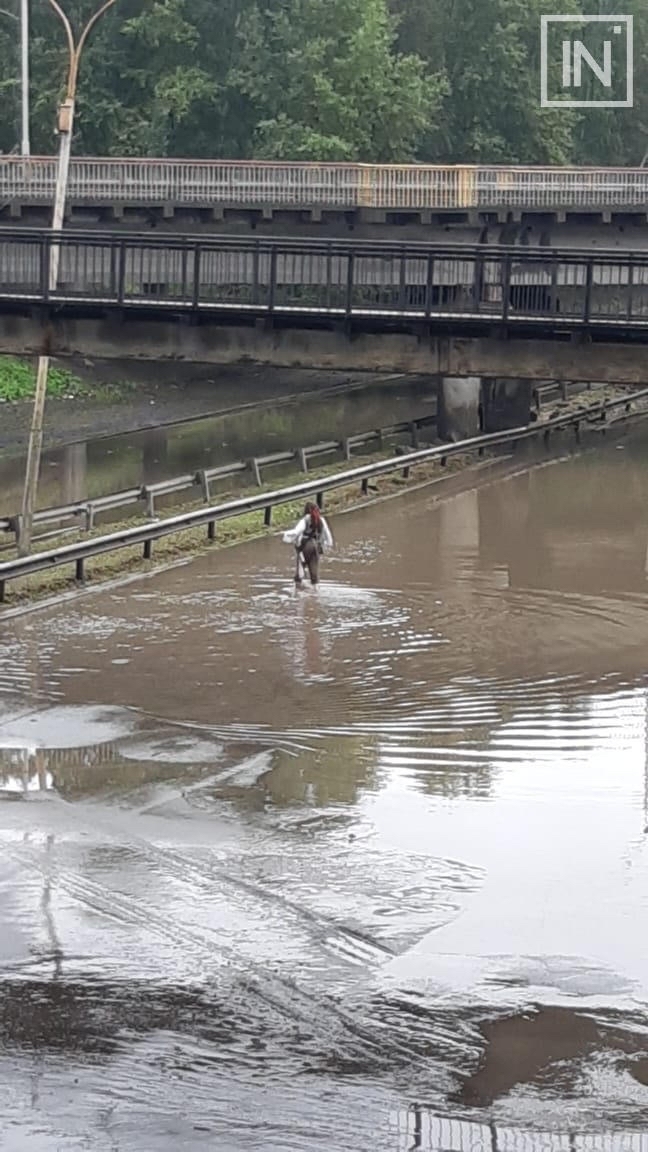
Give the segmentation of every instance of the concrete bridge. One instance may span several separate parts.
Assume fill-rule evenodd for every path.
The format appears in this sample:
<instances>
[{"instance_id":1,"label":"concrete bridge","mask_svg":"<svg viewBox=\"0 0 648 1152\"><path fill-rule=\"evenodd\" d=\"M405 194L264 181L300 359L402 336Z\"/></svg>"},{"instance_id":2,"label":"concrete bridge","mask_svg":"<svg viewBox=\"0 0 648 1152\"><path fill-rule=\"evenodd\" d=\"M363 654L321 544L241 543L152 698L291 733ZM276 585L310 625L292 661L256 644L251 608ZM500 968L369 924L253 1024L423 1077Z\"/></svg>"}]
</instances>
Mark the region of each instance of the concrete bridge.
<instances>
[{"instance_id":1,"label":"concrete bridge","mask_svg":"<svg viewBox=\"0 0 648 1152\"><path fill-rule=\"evenodd\" d=\"M98 357L171 358L223 364L245 362L324 369L402 371L420 374L643 383L648 380L648 254L423 245L188 237L115 236L111 233L68 233L55 242L61 247L58 288L51 292L47 281L53 234L25 229L0 232L0 351L17 354L84 354Z\"/></svg>"},{"instance_id":2,"label":"concrete bridge","mask_svg":"<svg viewBox=\"0 0 648 1152\"><path fill-rule=\"evenodd\" d=\"M448 241L448 234L470 242L585 245L591 243L643 247L648 207L648 169L627 169L459 165L390 165L134 159L83 157L71 161L68 203L69 224L83 227L146 228L199 231L257 231L274 234L354 235L377 239L392 235ZM23 222L38 226L49 226L56 174L55 157L30 158L0 157L0 223Z\"/></svg>"}]
</instances>

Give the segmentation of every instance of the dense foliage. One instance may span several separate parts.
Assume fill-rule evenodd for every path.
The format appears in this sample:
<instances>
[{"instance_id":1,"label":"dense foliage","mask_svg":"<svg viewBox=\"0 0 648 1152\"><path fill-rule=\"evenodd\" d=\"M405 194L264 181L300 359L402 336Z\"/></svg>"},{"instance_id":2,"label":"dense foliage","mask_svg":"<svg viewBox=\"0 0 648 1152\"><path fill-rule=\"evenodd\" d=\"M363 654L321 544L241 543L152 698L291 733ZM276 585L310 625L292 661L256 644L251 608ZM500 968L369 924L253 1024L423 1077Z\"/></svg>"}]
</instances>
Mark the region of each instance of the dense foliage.
<instances>
[{"instance_id":1,"label":"dense foliage","mask_svg":"<svg viewBox=\"0 0 648 1152\"><path fill-rule=\"evenodd\" d=\"M75 154L246 157L326 160L639 164L648 150L648 0L626 0L623 10L636 16L636 107L632 110L542 111L539 100L539 24L546 0L119 0L97 27L82 59ZM32 150L45 155L55 150L55 109L65 76L66 52L63 30L46 0L32 0ZM3 103L0 149L10 151L19 137L19 48L16 22L0 14L0 93ZM559 11L614 11L614 0L560 0ZM96 9L98 0L66 0L65 7L77 25ZM4 0L2 7L18 9L18 0Z\"/></svg>"}]
</instances>

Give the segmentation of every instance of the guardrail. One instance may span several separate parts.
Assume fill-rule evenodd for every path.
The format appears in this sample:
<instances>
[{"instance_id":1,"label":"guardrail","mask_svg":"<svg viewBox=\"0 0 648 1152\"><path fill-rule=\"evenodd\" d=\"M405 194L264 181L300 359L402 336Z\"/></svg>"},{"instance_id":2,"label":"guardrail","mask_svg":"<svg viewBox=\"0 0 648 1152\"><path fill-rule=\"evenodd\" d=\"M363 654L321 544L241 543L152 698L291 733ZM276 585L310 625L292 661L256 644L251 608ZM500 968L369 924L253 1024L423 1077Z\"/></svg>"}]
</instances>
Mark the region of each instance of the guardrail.
<instances>
[{"instance_id":1,"label":"guardrail","mask_svg":"<svg viewBox=\"0 0 648 1152\"><path fill-rule=\"evenodd\" d=\"M396 210L448 210L508 207L529 208L609 208L642 207L648 204L648 170L641 168L590 168L535 166L427 165L390 165L209 160L77 157L70 161L68 201L72 203L150 206L156 205L317 207ZM56 180L55 157L0 157L0 198L10 203L51 204Z\"/></svg>"},{"instance_id":2,"label":"guardrail","mask_svg":"<svg viewBox=\"0 0 648 1152\"><path fill-rule=\"evenodd\" d=\"M358 324L391 316L424 321L441 319L461 324L470 319L534 325L545 331L548 318L554 327L648 328L648 251L584 250L355 241L330 241L227 237L148 236L69 232L55 238L50 230L0 230L0 300L5 311L40 303L79 312L88 307L131 309L159 314L200 313L253 321L259 316L284 316L310 322L322 316L334 320L355 318ZM50 291L48 270L52 245L60 247L59 284Z\"/></svg>"},{"instance_id":3,"label":"guardrail","mask_svg":"<svg viewBox=\"0 0 648 1152\"><path fill-rule=\"evenodd\" d=\"M104 512L117 510L141 502L145 503L147 516L154 518L156 514L156 501L163 497L189 491L198 488L206 504L211 500L212 483L249 471L258 487L262 486L262 470L283 463L297 462L304 473L308 472L309 460L339 451L350 461L354 449L376 441L379 445L396 436L408 434L413 448L419 447L419 434L425 427L436 426L437 418L436 413L430 415L396 423L360 433L345 438L255 457L210 468L83 501L39 510L34 513L33 522L35 526L46 526L63 523L69 520L82 520L86 531L93 529L98 515ZM20 539L21 521L19 514L0 518L0 532L15 533L17 543Z\"/></svg>"},{"instance_id":4,"label":"guardrail","mask_svg":"<svg viewBox=\"0 0 648 1152\"><path fill-rule=\"evenodd\" d=\"M648 1152L648 1134L644 1131L630 1129L583 1131L561 1128L525 1128L512 1124L491 1122L487 1124L478 1121L438 1115L428 1108L413 1105L394 1112L391 1117L390 1134L393 1138L393 1152L438 1152L442 1149L446 1152Z\"/></svg>"},{"instance_id":5,"label":"guardrail","mask_svg":"<svg viewBox=\"0 0 648 1152\"><path fill-rule=\"evenodd\" d=\"M265 527L272 525L272 508L291 503L311 495L315 489L318 505L323 508L326 492L360 483L362 493L368 493L370 479L400 471L406 478L417 465L437 459L444 465L453 455L475 452L482 456L486 450L541 436L547 445L552 432L573 427L579 442L581 423L606 422L608 413L623 409L629 416L637 400L648 400L648 388L631 397L624 397L542 423L537 423L409 453L311 482L305 482L288 488L230 501L220 505L183 514L157 523L135 527L88 541L76 543L0 564L0 603L4 602L6 586L10 581L69 565L74 565L76 582L82 583L85 578L85 563L89 558L143 545L143 559L151 559L153 542L166 536L207 525L207 540L215 540L217 522L258 511L263 511ZM648 409L640 413L634 410L634 415L648 415Z\"/></svg>"}]
</instances>

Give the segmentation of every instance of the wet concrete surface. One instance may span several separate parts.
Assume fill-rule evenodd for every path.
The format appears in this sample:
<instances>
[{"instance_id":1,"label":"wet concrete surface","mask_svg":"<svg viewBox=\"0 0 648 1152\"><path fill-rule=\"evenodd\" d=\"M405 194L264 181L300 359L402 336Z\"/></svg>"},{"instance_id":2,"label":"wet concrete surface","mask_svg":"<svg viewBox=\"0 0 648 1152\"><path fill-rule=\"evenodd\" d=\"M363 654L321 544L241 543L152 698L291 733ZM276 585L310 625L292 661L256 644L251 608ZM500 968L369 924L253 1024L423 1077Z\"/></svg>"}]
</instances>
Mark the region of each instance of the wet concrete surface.
<instances>
[{"instance_id":1,"label":"wet concrete surface","mask_svg":"<svg viewBox=\"0 0 648 1152\"><path fill-rule=\"evenodd\" d=\"M0 636L0 1143L2 1149L289 1150L524 1149L643 1150L648 1132L647 558L648 428L600 450L437 501L426 490L336 519L337 551L325 560L321 588L297 594L291 585L292 553L276 539L258 541L45 611L4 619Z\"/></svg>"},{"instance_id":2,"label":"wet concrete surface","mask_svg":"<svg viewBox=\"0 0 648 1152\"><path fill-rule=\"evenodd\" d=\"M372 379L341 383L335 374L301 374L294 380L287 372L282 379L283 391L265 398L249 384L239 381L238 390L213 387L211 405L231 403L238 411L189 419L169 425L107 436L98 432L96 437L43 453L37 507L45 508L78 502L238 461L334 439L436 412L435 382L419 378ZM0 515L13 515L20 508L26 463L22 454L3 459L0 452ZM264 476L279 483L282 475L296 468L294 464L264 469ZM248 474L222 481L227 489L251 482ZM138 511L130 507L113 512L113 519ZM177 493L169 497L166 504L179 501ZM322 458L328 464L337 458L332 455ZM157 502L162 509L166 503L162 497ZM290 387L297 389L292 401Z\"/></svg>"}]
</instances>

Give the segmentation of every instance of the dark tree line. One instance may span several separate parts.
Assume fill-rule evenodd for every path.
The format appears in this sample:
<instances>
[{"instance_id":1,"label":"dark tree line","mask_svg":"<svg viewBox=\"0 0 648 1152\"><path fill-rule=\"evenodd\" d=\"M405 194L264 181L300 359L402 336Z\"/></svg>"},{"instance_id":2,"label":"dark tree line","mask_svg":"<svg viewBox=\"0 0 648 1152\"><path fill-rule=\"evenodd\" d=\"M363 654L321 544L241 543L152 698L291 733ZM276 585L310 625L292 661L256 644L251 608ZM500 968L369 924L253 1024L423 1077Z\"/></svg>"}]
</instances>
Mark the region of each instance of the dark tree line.
<instances>
[{"instance_id":1,"label":"dark tree line","mask_svg":"<svg viewBox=\"0 0 648 1152\"><path fill-rule=\"evenodd\" d=\"M540 15L547 7L545 0L119 0L95 31L82 60L74 148L76 154L344 160L374 162L640 164L648 148L648 0L626 0L624 11L634 14L636 30L635 108L631 110L542 110L539 98ZM62 27L45 0L32 0L31 89L33 151L44 155L55 151L55 112L65 76L66 50ZM0 14L0 150L10 151L19 138L19 48L17 23ZM67 0L66 9L78 23L96 9L95 0ZM592 0L561 0L560 11L591 11ZM2 7L17 9L17 0L4 0ZM598 0L599 10L605 13L607 0Z\"/></svg>"}]
</instances>

